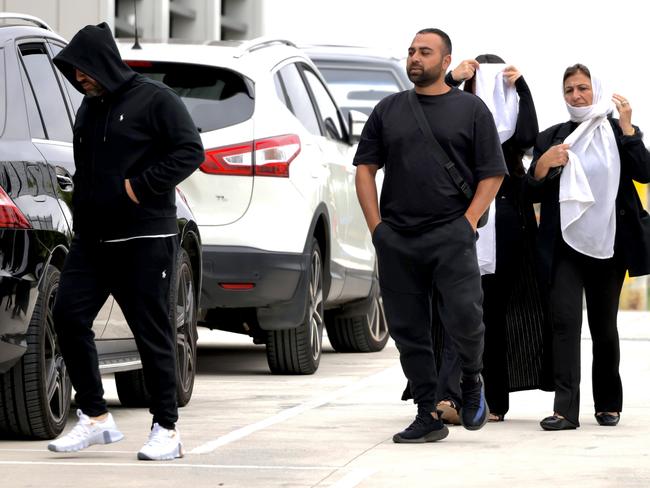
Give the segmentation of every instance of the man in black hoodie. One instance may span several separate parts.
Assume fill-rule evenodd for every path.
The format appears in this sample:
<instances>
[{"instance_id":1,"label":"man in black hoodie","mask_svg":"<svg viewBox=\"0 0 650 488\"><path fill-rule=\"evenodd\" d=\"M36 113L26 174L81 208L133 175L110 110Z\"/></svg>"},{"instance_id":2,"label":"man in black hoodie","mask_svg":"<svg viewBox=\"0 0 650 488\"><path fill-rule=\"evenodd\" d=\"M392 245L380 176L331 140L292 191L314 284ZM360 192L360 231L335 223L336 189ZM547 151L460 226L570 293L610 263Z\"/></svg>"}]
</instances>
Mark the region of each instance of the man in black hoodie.
<instances>
[{"instance_id":1,"label":"man in black hoodie","mask_svg":"<svg viewBox=\"0 0 650 488\"><path fill-rule=\"evenodd\" d=\"M111 293L118 303L134 335L141 357L146 387L151 396L152 427L148 440L138 454L138 459L158 460L182 457L182 445L175 424L178 418L176 395L175 338L169 315L170 287L173 280L178 242L175 200L175 187L199 166L204 157L200 136L182 102L171 89L134 72L122 61L108 24L84 27L55 58L54 63L74 86L86 95L77 113L74 130L74 152L75 164L73 204L73 241L62 272L53 315L60 346L76 393L79 421L67 435L52 442L47 448L56 452L74 452L94 444L114 443L123 437L108 410L104 398L92 328L93 320Z\"/></svg>"}]
</instances>

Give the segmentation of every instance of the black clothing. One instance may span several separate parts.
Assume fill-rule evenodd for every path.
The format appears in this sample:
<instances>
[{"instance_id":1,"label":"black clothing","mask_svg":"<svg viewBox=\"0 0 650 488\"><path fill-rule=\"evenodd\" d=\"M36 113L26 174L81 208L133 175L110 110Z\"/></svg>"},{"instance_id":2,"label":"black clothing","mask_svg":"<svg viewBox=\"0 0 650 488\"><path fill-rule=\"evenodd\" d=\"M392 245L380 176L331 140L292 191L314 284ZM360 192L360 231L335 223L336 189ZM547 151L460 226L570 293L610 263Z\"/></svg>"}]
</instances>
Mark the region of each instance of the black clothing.
<instances>
[{"instance_id":1,"label":"black clothing","mask_svg":"<svg viewBox=\"0 0 650 488\"><path fill-rule=\"evenodd\" d=\"M54 308L54 323L80 408L86 415L96 416L106 411L91 324L110 293L122 310L135 339L141 357L146 387L151 396L151 410L155 422L166 428L173 428L177 418L176 395L176 349L170 307L170 287L176 278L175 269L178 241L178 227L175 203L175 186L192 173L204 159L203 150L199 134L183 104L170 88L135 73L122 61L108 26L104 24L84 27L54 59L55 64L78 89L83 90L75 79L75 68L97 81L106 91L102 96L84 98L76 117L73 142L76 171L74 175L73 216L74 240L64 265ZM134 203L126 193L125 184L127 178L140 204ZM105 241L134 238L120 242Z\"/></svg>"},{"instance_id":2,"label":"black clothing","mask_svg":"<svg viewBox=\"0 0 650 488\"><path fill-rule=\"evenodd\" d=\"M205 158L200 137L183 103L170 88L134 72L122 61L108 26L104 23L97 26L87 26L77 33L68 45L54 59L55 64L78 90L85 93L75 78L75 68L93 78L107 91L100 97L85 97L77 113L74 130L74 152L76 171L74 175L73 214L74 231L102 240L118 239L136 236L177 233L175 198L175 186L192 173ZM134 204L128 196L125 189L124 179L128 179L140 204Z\"/></svg>"},{"instance_id":3,"label":"black clothing","mask_svg":"<svg viewBox=\"0 0 650 488\"><path fill-rule=\"evenodd\" d=\"M432 295L434 291L444 298L437 302L437 313L460 356L463 375L476 376L482 369L483 332L484 328L481 319L481 304L482 296L476 252L476 233L463 215L452 221L442 224L429 231L415 235L402 233L393 229L383 222L378 225L372 236L377 253L380 285L385 312L390 333L397 345L403 370L410 383L413 396L418 407L430 412L435 411L436 403L437 375L431 337Z\"/></svg>"},{"instance_id":4,"label":"black clothing","mask_svg":"<svg viewBox=\"0 0 650 488\"><path fill-rule=\"evenodd\" d=\"M522 75L514 84L519 96L518 115L514 134L502 146L508 172L495 198L496 273L482 276L483 302L483 322L485 326L485 341L483 374L486 398L491 411L504 416L509 410L509 392L537 388L552 389L550 355L551 349L549 324L545 315L546 302L539 288L535 266L535 240L537 225L532 203L526 194L525 175L522 160L525 150L533 146L538 130L536 111L530 90ZM447 344L440 344L443 339L438 321L433 321L434 352L442 356L440 382L446 382L440 399L452 399L458 403L460 361ZM459 85L448 76L445 81Z\"/></svg>"},{"instance_id":5,"label":"black clothing","mask_svg":"<svg viewBox=\"0 0 650 488\"><path fill-rule=\"evenodd\" d=\"M550 287L550 310L553 327L553 342L555 393L555 411L573 423L578 424L579 408L580 359L580 334L582 323L582 298L584 290L593 347L593 389L596 411L620 412L622 408L622 388L619 373L619 345L617 329L617 316L620 294L626 269L632 277L650 273L650 217L641 204L632 180L647 183L650 179L650 154L643 143L640 131L635 126L635 135L624 136L616 119L610 117L609 122L613 129L620 158L620 179L616 201L616 232L613 259L594 259L570 248L563 240L560 225L559 172L552 170L540 181L535 180L534 173L538 158L552 146L561 143L577 127L577 123L567 122L553 126L540 134L536 142L533 161L528 176L528 186L535 199L541 202L541 215L538 240L540 267Z\"/></svg>"},{"instance_id":6,"label":"black clothing","mask_svg":"<svg viewBox=\"0 0 650 488\"><path fill-rule=\"evenodd\" d=\"M555 258L550 299L551 318L554 331L553 346L555 393L554 410L575 424L579 424L581 344L581 326L583 317L582 302L584 289L586 299L588 320L593 346L592 382L595 412L621 412L623 397L621 378L619 372L620 353L617 320L619 298L625 275L625 268L620 258L598 259L581 254L563 243L558 246Z\"/></svg>"},{"instance_id":7,"label":"black clothing","mask_svg":"<svg viewBox=\"0 0 650 488\"><path fill-rule=\"evenodd\" d=\"M94 319L111 293L119 305L136 340L142 363L146 387L151 397L152 421L172 430L178 417L176 401L176 377L175 332L170 321L170 288L175 279L175 263L178 237L134 239L117 243L103 243L75 236L62 272L53 313L55 327L67 368L76 391L75 400L81 410L92 418L108 411L104 397L92 327Z\"/></svg>"},{"instance_id":8,"label":"black clothing","mask_svg":"<svg viewBox=\"0 0 650 488\"><path fill-rule=\"evenodd\" d=\"M435 292L439 297L436 312L459 353L464 375L474 376L482 370L483 330L481 304L482 297L475 243L476 235L464 214L470 204L438 161L434 159L408 102L408 91L384 99L376 106L365 126L353 164L375 164L386 169L380 203L382 222L372 235L377 254L380 284L389 330L398 347L403 370L410 383L415 403L427 411L434 411L437 401L437 371L431 337L432 297ZM505 174L506 170L494 121L488 109L477 97L454 89L440 96L418 97L435 137L456 165L465 180L475 189L481 179Z\"/></svg>"},{"instance_id":9,"label":"black clothing","mask_svg":"<svg viewBox=\"0 0 650 488\"><path fill-rule=\"evenodd\" d=\"M627 136L622 133L617 119L609 117L614 132L620 157L621 169L619 186L616 202L616 224L615 255L621 255L630 276L640 276L650 273L650 216L643 208L633 182L646 183L650 182L650 154L643 143L641 131L635 126L635 135ZM546 282L550 282L554 256L558 243L561 238L559 192L559 177L551 177L556 172L550 171L548 176L540 181L535 180L534 173L537 161L542 154L552 146L559 144L577 127L577 123L567 122L550 127L538 135L535 146L532 164L528 174L528 190L534 201L541 202L540 222L537 242L540 261L541 271Z\"/></svg>"},{"instance_id":10,"label":"black clothing","mask_svg":"<svg viewBox=\"0 0 650 488\"><path fill-rule=\"evenodd\" d=\"M383 221L390 225L393 229L416 233L430 229L436 225L454 220L465 213L469 203L440 164L433 159L427 141L420 130L408 102L408 90L387 97L378 103L365 124L353 164L375 164L385 168L386 173L381 192L380 208ZM445 94L433 96L418 95L422 108L436 138L468 184L475 190L479 180L502 175L506 172L498 136L491 113L479 98L456 89L452 89Z\"/></svg>"}]
</instances>

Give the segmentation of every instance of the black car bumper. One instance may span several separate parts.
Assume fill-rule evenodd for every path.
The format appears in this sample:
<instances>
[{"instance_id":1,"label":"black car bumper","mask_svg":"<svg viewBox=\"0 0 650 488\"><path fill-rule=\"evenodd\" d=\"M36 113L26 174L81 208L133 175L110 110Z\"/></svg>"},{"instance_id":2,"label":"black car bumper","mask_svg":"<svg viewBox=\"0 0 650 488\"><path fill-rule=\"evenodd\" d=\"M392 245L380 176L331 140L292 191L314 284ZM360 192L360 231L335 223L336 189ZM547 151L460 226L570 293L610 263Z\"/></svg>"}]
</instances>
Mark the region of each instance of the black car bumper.
<instances>
[{"instance_id":1,"label":"black car bumper","mask_svg":"<svg viewBox=\"0 0 650 488\"><path fill-rule=\"evenodd\" d=\"M200 306L205 310L224 308L254 308L257 312L257 317L260 327L265 330L272 330L292 328L302 323L305 315L307 299L309 262L310 258L309 253L278 253L248 247L216 246L203 246L203 280Z\"/></svg>"}]
</instances>

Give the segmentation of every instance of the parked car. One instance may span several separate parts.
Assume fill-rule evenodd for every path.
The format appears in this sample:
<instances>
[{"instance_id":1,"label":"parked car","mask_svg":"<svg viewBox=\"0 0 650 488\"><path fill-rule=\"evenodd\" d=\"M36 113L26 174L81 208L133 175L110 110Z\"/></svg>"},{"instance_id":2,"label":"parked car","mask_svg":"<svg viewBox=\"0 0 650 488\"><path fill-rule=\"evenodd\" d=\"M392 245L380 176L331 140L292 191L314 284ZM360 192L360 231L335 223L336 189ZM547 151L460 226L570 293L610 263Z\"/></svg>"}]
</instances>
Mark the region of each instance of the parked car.
<instances>
[{"instance_id":1,"label":"parked car","mask_svg":"<svg viewBox=\"0 0 650 488\"><path fill-rule=\"evenodd\" d=\"M136 70L173 88L182 98L201 133L206 153L205 162L181 186L197 219L203 242L204 268L200 325L247 334L266 346L268 363L273 373L312 374L319 366L324 325L336 351L379 351L385 346L388 336L376 275L375 253L355 193L351 146L354 137L313 62L289 40L257 39L244 42L212 42L206 45L144 44L138 51L125 44L120 47L124 59Z\"/></svg>"},{"instance_id":2,"label":"parked car","mask_svg":"<svg viewBox=\"0 0 650 488\"><path fill-rule=\"evenodd\" d=\"M71 401L70 380L58 346L51 313L57 290L61 270L72 239L71 202L74 167L71 141L74 116L82 97L53 66L52 59L65 45L65 41L39 19L23 14L0 13L0 432L21 436L46 439L55 437L64 429ZM189 208L179 192L177 200L179 237L178 271L170 305L170 326L175 328L177 336L179 405L184 405L190 400L195 376L196 350L197 291L201 285L201 260L199 231ZM135 343L117 303L109 296L93 325L102 373L114 373L119 397L123 404L133 406L147 405L149 400Z\"/></svg>"},{"instance_id":3,"label":"parked car","mask_svg":"<svg viewBox=\"0 0 650 488\"><path fill-rule=\"evenodd\" d=\"M335 99L346 117L351 109L369 115L376 104L387 95L412 88L413 86L406 73L406 59L384 50L349 46L312 45L302 47L319 69L326 81Z\"/></svg>"}]
</instances>

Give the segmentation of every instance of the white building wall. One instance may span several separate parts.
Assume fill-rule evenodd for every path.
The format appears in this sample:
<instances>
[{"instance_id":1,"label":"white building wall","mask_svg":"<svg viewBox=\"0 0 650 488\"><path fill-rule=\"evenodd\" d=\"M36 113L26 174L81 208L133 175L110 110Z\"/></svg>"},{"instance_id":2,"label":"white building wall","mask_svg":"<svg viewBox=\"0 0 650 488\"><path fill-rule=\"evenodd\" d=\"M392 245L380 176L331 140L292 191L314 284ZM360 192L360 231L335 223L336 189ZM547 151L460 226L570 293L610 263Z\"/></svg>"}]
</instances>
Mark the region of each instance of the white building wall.
<instances>
[{"instance_id":1,"label":"white building wall","mask_svg":"<svg viewBox=\"0 0 650 488\"><path fill-rule=\"evenodd\" d=\"M274 0L136 0L138 31L141 40L163 42L173 39L197 41L205 41L223 39L249 39L261 34L261 20L262 4L270 3ZM133 37L134 29L133 0L0 0L0 10L5 11L24 13L36 16L43 19L65 38L69 39L80 29L86 25L107 22L118 37Z\"/></svg>"}]
</instances>

